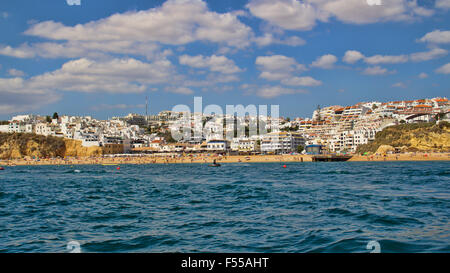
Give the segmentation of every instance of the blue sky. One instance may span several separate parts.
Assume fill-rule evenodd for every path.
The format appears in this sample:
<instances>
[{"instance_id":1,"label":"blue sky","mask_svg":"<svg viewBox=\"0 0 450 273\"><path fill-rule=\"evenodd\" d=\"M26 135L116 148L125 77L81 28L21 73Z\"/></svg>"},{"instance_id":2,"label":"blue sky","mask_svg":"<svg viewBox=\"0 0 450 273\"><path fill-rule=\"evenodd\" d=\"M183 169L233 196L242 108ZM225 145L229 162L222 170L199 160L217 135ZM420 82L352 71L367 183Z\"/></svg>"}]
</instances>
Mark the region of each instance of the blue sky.
<instances>
[{"instance_id":1,"label":"blue sky","mask_svg":"<svg viewBox=\"0 0 450 273\"><path fill-rule=\"evenodd\" d=\"M140 0L81 0L81 5L70 5L64 0L50 0L32 1L5 1L0 7L0 119L9 119L12 115L24 113L48 114L89 115L102 119L131 112L144 113L145 96L149 96L151 113L167 110L178 104L192 105L194 96L203 96L203 104L280 105L281 115L292 117L309 117L317 105L351 105L358 102L375 100L382 101L443 96L450 95L450 0L381 0L381 5L369 5L367 0L287 0L211 1L189 0L152 1Z\"/></svg>"}]
</instances>

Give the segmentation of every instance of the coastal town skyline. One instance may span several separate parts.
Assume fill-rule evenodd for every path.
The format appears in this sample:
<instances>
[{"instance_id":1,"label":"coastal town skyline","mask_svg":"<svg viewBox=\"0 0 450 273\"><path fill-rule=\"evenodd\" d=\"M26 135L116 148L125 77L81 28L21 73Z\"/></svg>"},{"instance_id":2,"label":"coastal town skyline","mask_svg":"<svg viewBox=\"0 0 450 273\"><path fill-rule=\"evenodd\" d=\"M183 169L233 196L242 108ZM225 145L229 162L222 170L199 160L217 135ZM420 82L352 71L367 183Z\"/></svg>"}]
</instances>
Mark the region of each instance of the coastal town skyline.
<instances>
[{"instance_id":1,"label":"coastal town skyline","mask_svg":"<svg viewBox=\"0 0 450 273\"><path fill-rule=\"evenodd\" d=\"M196 97L193 111L186 105L177 107L180 111L164 111L154 115L129 114L123 117L113 117L107 120L98 120L90 116L71 116L55 113L51 116L21 115L15 116L0 125L0 133L26 133L74 140L79 142L81 146L86 148L95 147L107 154L150 153L193 153L202 151L206 152L237 153L275 153L285 154L302 152L309 147L315 147L335 153L356 153L359 147L374 142L378 133L389 127L404 124L429 124L450 121L450 103L448 99L439 97L413 100L382 102L374 101L362 102L349 106L334 105L316 109L309 118L291 117L280 117L277 107L270 106L270 113L267 106L260 106L259 110L255 105L227 107L226 112L216 105L203 106L201 97Z\"/></svg>"},{"instance_id":2,"label":"coastal town skyline","mask_svg":"<svg viewBox=\"0 0 450 273\"><path fill-rule=\"evenodd\" d=\"M41 114L57 112L75 116L87 114L102 119L131 112L144 113L144 96L150 96L150 113L155 114L179 104L191 105L193 96L203 96L205 104L280 105L280 116L308 116L320 105L352 105L362 101L393 101L413 98L444 97L450 93L450 61L448 53L450 38L448 10L450 5L445 1L407 1L399 0L383 1L382 5L369 5L363 0L342 1L338 0L316 1L202 1L198 0L140 1L83 1L72 6L62 0L34 3L15 1L5 3L0 10L0 96L0 119L4 120L14 114L25 113ZM348 11L354 9L360 10L360 15ZM290 16L283 15L289 9Z\"/></svg>"}]
</instances>

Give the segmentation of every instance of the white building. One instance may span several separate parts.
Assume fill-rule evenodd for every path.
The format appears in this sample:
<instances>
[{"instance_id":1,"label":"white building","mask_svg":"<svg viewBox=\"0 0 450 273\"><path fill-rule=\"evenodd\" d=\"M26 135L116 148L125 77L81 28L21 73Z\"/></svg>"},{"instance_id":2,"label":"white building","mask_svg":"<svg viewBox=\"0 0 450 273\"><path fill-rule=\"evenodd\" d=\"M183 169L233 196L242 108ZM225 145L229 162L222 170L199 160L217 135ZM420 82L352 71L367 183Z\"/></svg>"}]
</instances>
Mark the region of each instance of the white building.
<instances>
[{"instance_id":1,"label":"white building","mask_svg":"<svg viewBox=\"0 0 450 273\"><path fill-rule=\"evenodd\" d=\"M369 141L375 139L376 132L380 130L355 130L357 131L351 130L353 131L344 131L334 134L332 139L329 142L329 147L332 152L355 152L359 145L368 144Z\"/></svg>"},{"instance_id":2,"label":"white building","mask_svg":"<svg viewBox=\"0 0 450 273\"><path fill-rule=\"evenodd\" d=\"M34 130L35 134L41 135L48 136L52 134L52 130L51 127L48 126L47 123L37 123Z\"/></svg>"},{"instance_id":3,"label":"white building","mask_svg":"<svg viewBox=\"0 0 450 273\"><path fill-rule=\"evenodd\" d=\"M208 151L225 152L229 150L230 148L230 142L227 140L209 140L207 144L207 149Z\"/></svg>"},{"instance_id":4,"label":"white building","mask_svg":"<svg viewBox=\"0 0 450 273\"><path fill-rule=\"evenodd\" d=\"M99 136L92 134L88 134L90 135L83 135L82 142L82 146L85 147L89 147L100 146Z\"/></svg>"},{"instance_id":5,"label":"white building","mask_svg":"<svg viewBox=\"0 0 450 273\"><path fill-rule=\"evenodd\" d=\"M255 138L233 138L233 140L231 143L231 150L235 151L244 152L252 152L256 151L258 147L257 148L258 140Z\"/></svg>"},{"instance_id":6,"label":"white building","mask_svg":"<svg viewBox=\"0 0 450 273\"><path fill-rule=\"evenodd\" d=\"M10 120L11 122L18 121L16 122L30 123L34 122L36 120L36 116L34 115L17 115L19 116L15 116Z\"/></svg>"},{"instance_id":7,"label":"white building","mask_svg":"<svg viewBox=\"0 0 450 273\"><path fill-rule=\"evenodd\" d=\"M305 146L305 140L301 134L292 132L273 132L275 133L270 133L263 136L261 143L261 151L268 153L287 153L296 152L299 146Z\"/></svg>"},{"instance_id":8,"label":"white building","mask_svg":"<svg viewBox=\"0 0 450 273\"><path fill-rule=\"evenodd\" d=\"M26 132L26 128L25 124L24 124L17 122L13 122L9 124L8 128L8 132L11 133L24 133Z\"/></svg>"},{"instance_id":9,"label":"white building","mask_svg":"<svg viewBox=\"0 0 450 273\"><path fill-rule=\"evenodd\" d=\"M3 133L8 133L9 131L9 125L0 125L0 132Z\"/></svg>"}]
</instances>

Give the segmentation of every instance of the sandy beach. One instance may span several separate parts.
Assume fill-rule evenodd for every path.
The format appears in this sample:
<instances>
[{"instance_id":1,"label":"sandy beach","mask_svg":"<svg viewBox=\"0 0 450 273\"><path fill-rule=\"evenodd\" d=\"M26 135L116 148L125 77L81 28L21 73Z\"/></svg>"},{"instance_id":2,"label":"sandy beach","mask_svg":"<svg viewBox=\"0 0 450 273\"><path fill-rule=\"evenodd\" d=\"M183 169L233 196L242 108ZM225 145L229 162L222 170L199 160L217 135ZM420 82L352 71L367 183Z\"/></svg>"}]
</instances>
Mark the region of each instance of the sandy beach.
<instances>
[{"instance_id":1,"label":"sandy beach","mask_svg":"<svg viewBox=\"0 0 450 273\"><path fill-rule=\"evenodd\" d=\"M450 153L403 153L399 154L375 155L370 155L366 156L356 155L352 157L349 161L446 161L450 160Z\"/></svg>"},{"instance_id":2,"label":"sandy beach","mask_svg":"<svg viewBox=\"0 0 450 273\"><path fill-rule=\"evenodd\" d=\"M113 157L96 157L74 158L68 158L64 159L58 158L45 159L43 158L38 160L27 158L29 159L22 159L6 160L0 161L0 165L14 166L25 165L78 165L107 164L105 165L115 164L119 165L124 164L187 164L185 163L210 164L215 160L219 163L232 163L283 162L312 162L312 157L308 155L263 155L241 156L223 156L212 154L198 154L196 155L164 156L147 155L143 156Z\"/></svg>"},{"instance_id":3,"label":"sandy beach","mask_svg":"<svg viewBox=\"0 0 450 273\"><path fill-rule=\"evenodd\" d=\"M42 158L38 160L30 158L7 160L0 161L0 165L7 166L40 165L88 165L103 164L110 165L133 164L184 164L188 163L209 164L215 160L219 163L248 163L279 162L283 163L296 162L312 162L312 155L255 155L247 156L243 155L233 156L224 156L213 154L202 154L188 155L177 155L167 156L155 155L115 157L96 157L76 158L72 157L63 159L61 158ZM446 161L450 160L450 153L406 153L404 154L370 155L366 156L356 155L352 157L349 161L357 162L378 161Z\"/></svg>"}]
</instances>

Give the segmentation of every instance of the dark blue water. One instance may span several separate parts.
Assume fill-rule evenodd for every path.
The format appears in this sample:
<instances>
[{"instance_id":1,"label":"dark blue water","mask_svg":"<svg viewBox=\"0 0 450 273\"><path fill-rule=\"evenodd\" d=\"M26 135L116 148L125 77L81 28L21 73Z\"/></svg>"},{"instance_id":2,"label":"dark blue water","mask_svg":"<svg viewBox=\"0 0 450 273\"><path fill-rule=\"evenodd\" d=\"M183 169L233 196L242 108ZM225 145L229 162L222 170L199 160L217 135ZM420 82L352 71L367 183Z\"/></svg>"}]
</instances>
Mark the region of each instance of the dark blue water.
<instances>
[{"instance_id":1,"label":"dark blue water","mask_svg":"<svg viewBox=\"0 0 450 273\"><path fill-rule=\"evenodd\" d=\"M379 241L381 252L450 252L450 162L346 162L341 163L308 163L288 164L285 170L281 163L259 164L226 164L219 168L210 168L205 165L123 165L119 171L113 166L73 166L9 167L0 173L0 252L67 252L67 242L74 240L80 242L82 252L370 252L366 248L368 241Z\"/></svg>"}]
</instances>

